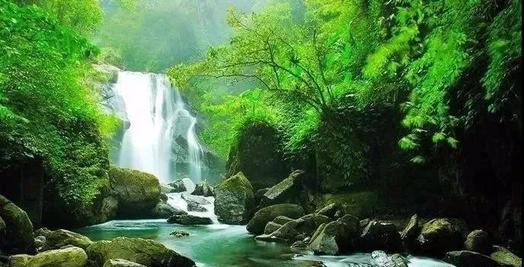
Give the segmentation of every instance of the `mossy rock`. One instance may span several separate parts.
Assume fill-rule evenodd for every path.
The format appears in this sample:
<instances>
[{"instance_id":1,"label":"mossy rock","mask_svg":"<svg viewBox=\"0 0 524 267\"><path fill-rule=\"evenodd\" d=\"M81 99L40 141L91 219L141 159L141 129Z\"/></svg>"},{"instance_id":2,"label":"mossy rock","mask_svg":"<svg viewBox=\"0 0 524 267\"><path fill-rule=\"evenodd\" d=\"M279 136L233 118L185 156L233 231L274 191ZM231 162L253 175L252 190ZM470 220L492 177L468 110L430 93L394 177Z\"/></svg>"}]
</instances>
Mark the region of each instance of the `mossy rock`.
<instances>
[{"instance_id":1,"label":"mossy rock","mask_svg":"<svg viewBox=\"0 0 524 267\"><path fill-rule=\"evenodd\" d=\"M88 258L86 253L83 249L76 247L68 247L66 248L46 251L35 255L30 255L24 254L18 255L14 255L9 258L9 266L12 267L77 267L83 267L86 265Z\"/></svg>"},{"instance_id":2,"label":"mossy rock","mask_svg":"<svg viewBox=\"0 0 524 267\"><path fill-rule=\"evenodd\" d=\"M440 257L444 255L448 251L453 251L461 249L463 244L463 235L464 223L455 219L439 218L437 219L432 219L424 224L418 237L417 238L414 250L416 252L424 255Z\"/></svg>"},{"instance_id":3,"label":"mossy rock","mask_svg":"<svg viewBox=\"0 0 524 267\"><path fill-rule=\"evenodd\" d=\"M161 193L159 180L153 175L140 171L116 167L112 167L109 172L111 194L117 198L118 202L118 217L133 218L147 216L151 213L156 204L160 201Z\"/></svg>"},{"instance_id":4,"label":"mossy rock","mask_svg":"<svg viewBox=\"0 0 524 267\"><path fill-rule=\"evenodd\" d=\"M301 206L294 204L278 204L270 206L261 209L255 213L253 217L249 222L246 228L249 232L257 235L262 234L267 223L274 220L277 216L285 216L294 219L296 219L304 215L304 210Z\"/></svg>"},{"instance_id":5,"label":"mossy rock","mask_svg":"<svg viewBox=\"0 0 524 267\"><path fill-rule=\"evenodd\" d=\"M101 266L111 259L122 259L151 267L192 267L196 265L192 260L179 254L174 251L167 248L163 245L155 241L146 239L136 238L119 237L109 241L101 241L95 242L88 247L86 251L94 266Z\"/></svg>"},{"instance_id":6,"label":"mossy rock","mask_svg":"<svg viewBox=\"0 0 524 267\"><path fill-rule=\"evenodd\" d=\"M147 266L133 262L121 259L113 259L106 261L106 263L102 266L105 267L147 267Z\"/></svg>"},{"instance_id":7,"label":"mossy rock","mask_svg":"<svg viewBox=\"0 0 524 267\"><path fill-rule=\"evenodd\" d=\"M0 240L0 250L11 254L20 253L35 253L35 245L33 235L33 225L26 212L0 194L0 216L5 224L4 231L5 231L4 240Z\"/></svg>"},{"instance_id":8,"label":"mossy rock","mask_svg":"<svg viewBox=\"0 0 524 267\"><path fill-rule=\"evenodd\" d=\"M252 211L255 205L255 199L253 189L250 182L242 172L240 172L235 175L221 182L215 189L215 212L220 222L230 224L242 224L248 221L252 213Z\"/></svg>"},{"instance_id":9,"label":"mossy rock","mask_svg":"<svg viewBox=\"0 0 524 267\"><path fill-rule=\"evenodd\" d=\"M35 231L34 236L41 236L45 237L45 241L44 246L39 250L42 251L51 250L60 248L69 245L85 249L93 243L89 238L80 234L66 230L60 229L52 231L46 228L42 228Z\"/></svg>"},{"instance_id":10,"label":"mossy rock","mask_svg":"<svg viewBox=\"0 0 524 267\"><path fill-rule=\"evenodd\" d=\"M286 162L282 152L282 140L281 133L272 125L266 122L252 120L244 123L239 130L237 139L235 143L231 148L226 168L228 169L227 176L232 176L239 172L243 172L249 180L255 189L259 189L273 186L289 173Z\"/></svg>"},{"instance_id":11,"label":"mossy rock","mask_svg":"<svg viewBox=\"0 0 524 267\"><path fill-rule=\"evenodd\" d=\"M501 265L506 265L514 267L522 267L522 258L517 256L514 254L509 250L503 247L497 246L493 246L494 251L491 253L490 257Z\"/></svg>"},{"instance_id":12,"label":"mossy rock","mask_svg":"<svg viewBox=\"0 0 524 267\"><path fill-rule=\"evenodd\" d=\"M360 218L374 217L383 213L388 210L378 194L378 193L371 191L361 191L357 192L353 192L337 194L324 194L318 206L321 207L325 207L331 204L335 204L344 214L350 214Z\"/></svg>"}]
</instances>

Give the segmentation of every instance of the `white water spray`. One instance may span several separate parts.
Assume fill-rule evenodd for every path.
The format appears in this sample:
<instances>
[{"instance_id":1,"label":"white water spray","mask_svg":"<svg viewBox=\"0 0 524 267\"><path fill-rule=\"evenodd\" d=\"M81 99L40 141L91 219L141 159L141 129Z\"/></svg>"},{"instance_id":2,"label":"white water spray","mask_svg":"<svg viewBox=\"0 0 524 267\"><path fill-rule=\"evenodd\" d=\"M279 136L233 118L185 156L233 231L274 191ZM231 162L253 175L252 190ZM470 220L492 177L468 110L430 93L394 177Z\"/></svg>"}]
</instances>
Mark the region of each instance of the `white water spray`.
<instances>
[{"instance_id":1,"label":"white water spray","mask_svg":"<svg viewBox=\"0 0 524 267\"><path fill-rule=\"evenodd\" d=\"M186 157L185 162L188 176L195 182L201 181L202 169L202 157L203 151L195 132L197 120L186 108L182 98L176 88L172 88L168 78L162 74L140 73L123 71L119 73L118 80L114 87L115 93L123 99L125 112L130 124L123 137L117 165L140 170L156 175L164 183L171 182L175 178L177 157ZM175 155L173 145L175 138L180 136L187 141L187 155Z\"/></svg>"}]
</instances>

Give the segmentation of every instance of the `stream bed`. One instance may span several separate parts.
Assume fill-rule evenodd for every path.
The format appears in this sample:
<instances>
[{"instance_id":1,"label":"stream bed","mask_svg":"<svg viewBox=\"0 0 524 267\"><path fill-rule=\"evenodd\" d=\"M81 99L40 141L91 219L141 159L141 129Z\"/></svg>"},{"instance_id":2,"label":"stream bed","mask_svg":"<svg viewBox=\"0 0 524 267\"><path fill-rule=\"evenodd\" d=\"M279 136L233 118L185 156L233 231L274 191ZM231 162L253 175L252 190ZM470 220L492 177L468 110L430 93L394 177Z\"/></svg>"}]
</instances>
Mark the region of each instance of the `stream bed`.
<instances>
[{"instance_id":1,"label":"stream bed","mask_svg":"<svg viewBox=\"0 0 524 267\"><path fill-rule=\"evenodd\" d=\"M220 224L201 226L185 226L173 224L169 224L164 220L124 220L112 221L79 229L76 230L95 241L111 239L120 236L146 238L155 240L176 251L193 259L201 267L301 267L308 266L309 261L322 261L328 267L378 267L370 264L372 254L366 253L361 253L343 256L316 256L312 255L300 256L294 256L288 245L257 241L246 231L245 226L236 226ZM409 267L452 267L454 266L434 259L409 256ZM175 230L182 230L188 232L190 236L177 238L169 234Z\"/></svg>"}]
</instances>

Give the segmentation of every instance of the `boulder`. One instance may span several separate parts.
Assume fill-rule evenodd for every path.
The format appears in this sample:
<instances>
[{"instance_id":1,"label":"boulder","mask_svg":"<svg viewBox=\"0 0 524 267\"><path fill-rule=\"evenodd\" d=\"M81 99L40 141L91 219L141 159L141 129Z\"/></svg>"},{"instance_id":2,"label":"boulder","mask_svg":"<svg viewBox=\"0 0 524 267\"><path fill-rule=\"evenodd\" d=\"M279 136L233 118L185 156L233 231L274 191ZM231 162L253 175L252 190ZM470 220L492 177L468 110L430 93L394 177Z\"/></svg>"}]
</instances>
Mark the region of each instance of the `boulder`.
<instances>
[{"instance_id":1,"label":"boulder","mask_svg":"<svg viewBox=\"0 0 524 267\"><path fill-rule=\"evenodd\" d=\"M186 225L206 225L213 224L212 220L209 218L205 217L201 217L188 214L184 214L186 215L174 215L170 217L167 221L168 223Z\"/></svg>"},{"instance_id":2,"label":"boulder","mask_svg":"<svg viewBox=\"0 0 524 267\"><path fill-rule=\"evenodd\" d=\"M66 248L46 251L35 255L20 254L9 257L9 267L77 267L85 267L88 258L86 253L83 249L76 247L68 247Z\"/></svg>"},{"instance_id":3,"label":"boulder","mask_svg":"<svg viewBox=\"0 0 524 267\"><path fill-rule=\"evenodd\" d=\"M282 225L290 221L293 221L294 219L284 216L280 216L276 217L276 218L272 220L272 222Z\"/></svg>"},{"instance_id":4,"label":"boulder","mask_svg":"<svg viewBox=\"0 0 524 267\"><path fill-rule=\"evenodd\" d=\"M214 190L212 186L205 181L202 182L197 184L194 191L191 193L194 195L198 195L206 197L214 196Z\"/></svg>"},{"instance_id":5,"label":"boulder","mask_svg":"<svg viewBox=\"0 0 524 267\"><path fill-rule=\"evenodd\" d=\"M341 208L339 204L335 203L331 203L327 205L316 211L315 213L319 214L324 215L333 219L339 219L334 216L336 215L338 211L341 211Z\"/></svg>"},{"instance_id":6,"label":"boulder","mask_svg":"<svg viewBox=\"0 0 524 267\"><path fill-rule=\"evenodd\" d=\"M264 230L264 234L268 234L268 235L272 233L281 227L282 227L282 225L274 222L268 222L265 227Z\"/></svg>"},{"instance_id":7,"label":"boulder","mask_svg":"<svg viewBox=\"0 0 524 267\"><path fill-rule=\"evenodd\" d=\"M415 240L419 234L420 232L420 228L418 216L416 214L412 216L407 224L400 234L402 240L406 247L411 248L413 245Z\"/></svg>"},{"instance_id":8,"label":"boulder","mask_svg":"<svg viewBox=\"0 0 524 267\"><path fill-rule=\"evenodd\" d=\"M330 222L331 220L330 218L324 215L318 214L309 214L296 219L295 222L297 223L296 227L296 231L306 236L307 236L311 237L312 235L321 224Z\"/></svg>"},{"instance_id":9,"label":"boulder","mask_svg":"<svg viewBox=\"0 0 524 267\"><path fill-rule=\"evenodd\" d=\"M406 258L399 254L393 254L390 258L393 263L393 266L396 267L408 267L408 262Z\"/></svg>"},{"instance_id":10,"label":"boulder","mask_svg":"<svg viewBox=\"0 0 524 267\"><path fill-rule=\"evenodd\" d=\"M373 220L363 229L358 242L358 250L368 251L381 250L388 252L396 252L400 251L402 247L400 235L395 225L391 223Z\"/></svg>"},{"instance_id":11,"label":"boulder","mask_svg":"<svg viewBox=\"0 0 524 267\"><path fill-rule=\"evenodd\" d=\"M32 253L36 252L33 234L33 226L26 212L0 194L0 217L2 217L4 233L3 238L0 238L0 250L9 254L24 253Z\"/></svg>"},{"instance_id":12,"label":"boulder","mask_svg":"<svg viewBox=\"0 0 524 267\"><path fill-rule=\"evenodd\" d=\"M278 204L270 206L261 209L255 213L253 217L249 222L246 227L249 232L258 235L263 233L265 226L268 222L273 220L279 216L286 216L295 219L300 217L304 215L304 211L302 207L298 205L294 204Z\"/></svg>"},{"instance_id":13,"label":"boulder","mask_svg":"<svg viewBox=\"0 0 524 267\"><path fill-rule=\"evenodd\" d=\"M170 205L164 201L161 201L153 208L152 215L153 218L162 219L166 219L174 215L183 215L188 213L184 211L176 208Z\"/></svg>"},{"instance_id":14,"label":"boulder","mask_svg":"<svg viewBox=\"0 0 524 267\"><path fill-rule=\"evenodd\" d=\"M171 192L176 193L183 192L187 192L192 193L196 188L196 186L193 181L189 178L182 178L184 179L175 180L177 181L167 184L172 188Z\"/></svg>"},{"instance_id":15,"label":"boulder","mask_svg":"<svg viewBox=\"0 0 524 267\"><path fill-rule=\"evenodd\" d=\"M187 194L183 193L185 194L182 194L182 199L186 200L188 210L191 211L201 212L205 212L208 210L203 206L211 204L211 202L201 196L195 196Z\"/></svg>"},{"instance_id":16,"label":"boulder","mask_svg":"<svg viewBox=\"0 0 524 267\"><path fill-rule=\"evenodd\" d=\"M89 238L80 234L66 230L60 229L53 231L46 228L37 229L34 234L37 236L42 236L46 239L43 245L40 249L40 251L43 251L57 249L69 245L85 249L93 243Z\"/></svg>"},{"instance_id":17,"label":"boulder","mask_svg":"<svg viewBox=\"0 0 524 267\"><path fill-rule=\"evenodd\" d=\"M315 254L322 255L335 255L349 251L353 246L353 241L358 237L360 228L359 227L359 219L350 215L345 215L344 217L332 222L321 224L313 235L308 245L308 246Z\"/></svg>"},{"instance_id":18,"label":"boulder","mask_svg":"<svg viewBox=\"0 0 524 267\"><path fill-rule=\"evenodd\" d=\"M455 251L447 252L444 261L459 267L501 267L496 261L485 255L471 251L463 250L461 251Z\"/></svg>"},{"instance_id":19,"label":"boulder","mask_svg":"<svg viewBox=\"0 0 524 267\"><path fill-rule=\"evenodd\" d=\"M488 233L482 230L473 230L475 231L470 232L466 238L466 240L464 243L464 247L466 250L473 251L484 254L488 254L491 252L492 248L492 241Z\"/></svg>"},{"instance_id":20,"label":"boulder","mask_svg":"<svg viewBox=\"0 0 524 267\"><path fill-rule=\"evenodd\" d=\"M181 255L159 243L152 240L137 238L118 237L110 241L99 241L95 242L88 247L86 251L91 261L97 266L101 266L110 259L122 259L151 267L192 267L197 265L190 259Z\"/></svg>"},{"instance_id":21,"label":"boulder","mask_svg":"<svg viewBox=\"0 0 524 267\"><path fill-rule=\"evenodd\" d=\"M182 230L176 230L172 232L171 231L170 235L175 237L178 238L185 237L191 235L187 232Z\"/></svg>"},{"instance_id":22,"label":"boulder","mask_svg":"<svg viewBox=\"0 0 524 267\"><path fill-rule=\"evenodd\" d=\"M107 261L106 261L103 267L147 267L147 266L133 262L122 259L111 259Z\"/></svg>"},{"instance_id":23,"label":"boulder","mask_svg":"<svg viewBox=\"0 0 524 267\"><path fill-rule=\"evenodd\" d=\"M235 175L221 182L215 189L215 212L220 222L228 224L242 224L248 221L251 216L255 203L254 194L253 189L249 181L241 171Z\"/></svg>"},{"instance_id":24,"label":"boulder","mask_svg":"<svg viewBox=\"0 0 524 267\"><path fill-rule=\"evenodd\" d=\"M271 204L287 202L286 200L292 199L297 196L300 190L299 186L301 178L305 171L300 170L295 170L286 178L277 184L270 188L268 190L263 196L262 201L262 205L266 206Z\"/></svg>"},{"instance_id":25,"label":"boulder","mask_svg":"<svg viewBox=\"0 0 524 267\"><path fill-rule=\"evenodd\" d=\"M443 256L447 251L451 251L461 249L463 244L463 240L460 222L449 219L442 218L440 219L433 219L424 224L419 235L418 235L415 246L415 251L420 254L439 257Z\"/></svg>"},{"instance_id":26,"label":"boulder","mask_svg":"<svg viewBox=\"0 0 524 267\"><path fill-rule=\"evenodd\" d=\"M501 265L516 267L522 267L522 258L521 258L517 256L507 249L503 247L497 246L493 246L493 251L490 255L490 259L491 258Z\"/></svg>"},{"instance_id":27,"label":"boulder","mask_svg":"<svg viewBox=\"0 0 524 267\"><path fill-rule=\"evenodd\" d=\"M296 230L297 226L297 222L295 221L290 221L283 225L279 228L271 233L267 235L260 235L255 238L258 240L266 241L283 242L292 242L303 239L305 235L302 235Z\"/></svg>"},{"instance_id":28,"label":"boulder","mask_svg":"<svg viewBox=\"0 0 524 267\"><path fill-rule=\"evenodd\" d=\"M111 194L115 196L118 201L118 214L120 217L131 218L142 217L146 215L150 215L153 209L160 200L161 194L159 180L153 175L135 170L126 169L124 168L112 167L109 172Z\"/></svg>"}]
</instances>

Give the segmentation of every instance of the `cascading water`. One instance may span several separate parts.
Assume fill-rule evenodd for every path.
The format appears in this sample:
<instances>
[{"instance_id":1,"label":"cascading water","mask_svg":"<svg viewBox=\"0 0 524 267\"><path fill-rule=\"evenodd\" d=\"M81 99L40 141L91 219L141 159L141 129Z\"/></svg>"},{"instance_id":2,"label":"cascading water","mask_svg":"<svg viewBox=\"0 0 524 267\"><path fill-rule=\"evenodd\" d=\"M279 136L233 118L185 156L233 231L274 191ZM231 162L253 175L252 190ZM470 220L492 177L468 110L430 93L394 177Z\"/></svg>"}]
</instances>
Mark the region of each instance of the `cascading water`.
<instances>
[{"instance_id":1,"label":"cascading water","mask_svg":"<svg viewBox=\"0 0 524 267\"><path fill-rule=\"evenodd\" d=\"M186 165L186 175L196 182L200 181L202 177L202 157L203 151L195 132L197 119L186 109L186 105L176 88L172 88L168 78L162 74L156 74L121 71L113 88L116 95L122 99L120 107L125 113L130 126L123 135L118 158L116 163L120 166L141 170L156 175L162 183L168 183L174 179L177 173L176 166ZM186 147L183 154L175 154L174 139L181 137L186 140ZM184 164L178 164L182 161L176 157L185 157Z\"/></svg>"}]
</instances>

